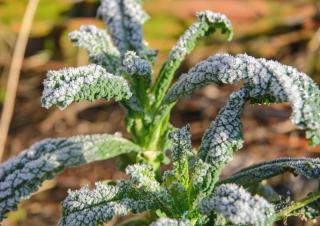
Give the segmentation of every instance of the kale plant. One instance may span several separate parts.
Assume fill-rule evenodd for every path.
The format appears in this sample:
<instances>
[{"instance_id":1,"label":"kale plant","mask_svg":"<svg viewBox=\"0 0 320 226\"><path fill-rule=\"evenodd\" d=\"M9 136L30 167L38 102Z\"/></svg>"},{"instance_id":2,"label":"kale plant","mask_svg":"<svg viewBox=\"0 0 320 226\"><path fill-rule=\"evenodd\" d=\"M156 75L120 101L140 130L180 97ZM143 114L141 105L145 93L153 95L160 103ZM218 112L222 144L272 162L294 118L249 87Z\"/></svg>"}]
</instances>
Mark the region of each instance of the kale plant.
<instances>
[{"instance_id":1,"label":"kale plant","mask_svg":"<svg viewBox=\"0 0 320 226\"><path fill-rule=\"evenodd\" d=\"M70 33L70 40L77 46L87 50L91 65L48 72L44 85L42 104L46 109L55 106L63 109L72 103L84 100L93 101L102 98L106 100L112 99L120 103L126 113L126 127L131 136L127 139L117 135L102 134L98 135L85 135L68 138L46 139L33 145L17 156L0 165L0 220L4 219L9 211L16 209L18 202L37 190L44 180L50 179L67 168L95 161L127 156L132 163L126 167L127 180L97 182L93 190L86 187L76 191L71 191L63 203L62 217L59 224L76 226L89 225L95 226L111 220L115 216L131 215L121 225L150 225L154 226L167 225L177 226L194 225L269 225L278 220L283 220L292 215L310 218L314 218L320 214L320 191L316 191L299 201L285 200L278 196L274 190L260 182L287 171L311 179L320 179L320 158L282 158L250 166L223 180L219 178L222 170L231 160L234 153L243 146L242 126L240 118L246 104L264 104L288 102L292 108L292 121L298 128L306 131L306 136L312 145L320 145L320 93L316 84L305 74L293 68L271 60L259 59L243 54L233 56L226 54L216 54L201 62L179 77L178 81L171 85L175 73L185 58L194 48L199 39L214 32L219 29L231 39L233 34L231 23L225 15L208 11L197 12L197 19L180 38L154 81L152 68L158 52L150 48L143 38L142 26L148 17L142 8L141 0L102 0L97 14L106 23L107 31L91 25L81 26L79 30ZM243 87L231 94L227 104L220 111L204 135L198 151L192 148L188 126L178 129L169 123L171 110L179 99L208 84L232 84L243 82ZM160 167L166 157L166 150L171 150L172 169L162 173Z\"/></svg>"}]
</instances>

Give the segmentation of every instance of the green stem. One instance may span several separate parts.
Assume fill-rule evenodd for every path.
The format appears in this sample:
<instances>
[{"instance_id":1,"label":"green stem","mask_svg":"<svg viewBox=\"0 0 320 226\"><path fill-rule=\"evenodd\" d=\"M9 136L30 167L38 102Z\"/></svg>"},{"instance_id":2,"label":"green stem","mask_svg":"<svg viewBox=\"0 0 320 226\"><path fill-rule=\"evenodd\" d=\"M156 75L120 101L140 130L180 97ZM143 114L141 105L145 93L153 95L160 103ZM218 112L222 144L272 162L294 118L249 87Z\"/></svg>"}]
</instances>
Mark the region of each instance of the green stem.
<instances>
[{"instance_id":1,"label":"green stem","mask_svg":"<svg viewBox=\"0 0 320 226\"><path fill-rule=\"evenodd\" d=\"M279 212L276 215L276 221L281 220L288 217L289 216L294 214L290 214L294 211L302 208L319 199L320 197L320 191L318 191L316 192L289 206L283 209Z\"/></svg>"}]
</instances>

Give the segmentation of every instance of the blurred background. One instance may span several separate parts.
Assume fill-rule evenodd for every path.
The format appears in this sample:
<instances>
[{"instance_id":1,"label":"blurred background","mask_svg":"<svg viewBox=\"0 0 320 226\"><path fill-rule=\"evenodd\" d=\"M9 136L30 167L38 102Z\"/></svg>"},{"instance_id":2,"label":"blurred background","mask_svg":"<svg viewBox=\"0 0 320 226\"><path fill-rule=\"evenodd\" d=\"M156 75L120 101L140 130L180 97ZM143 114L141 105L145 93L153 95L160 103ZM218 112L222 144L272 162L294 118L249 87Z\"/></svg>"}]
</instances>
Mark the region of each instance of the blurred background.
<instances>
[{"instance_id":1,"label":"blurred background","mask_svg":"<svg viewBox=\"0 0 320 226\"><path fill-rule=\"evenodd\" d=\"M186 71L197 62L215 53L246 53L250 55L272 59L294 66L310 75L315 81L320 82L320 1L295 0L145 0L145 8L151 17L145 26L145 37L151 46L160 50L155 69L156 73L179 36L194 20L195 11L207 9L224 13L233 21L235 37L233 41L227 43L222 35L214 35L202 40L193 53L187 59L179 70L177 76ZM84 65L88 63L86 52L73 47L67 37L68 33L83 24L94 24L103 27L103 23L95 18L95 14L98 4L96 0L40 0L36 5L36 11L25 51L16 95L14 109L2 161L15 155L35 142L48 137L66 137L78 134L107 133L121 132L127 136L124 126L124 113L116 103L100 101L92 103L84 102L72 105L63 111L56 109L45 110L41 108L40 101L43 80L47 70L71 66ZM309 147L302 133L296 130L289 120L291 110L286 104L265 106L247 106L243 116L245 145L223 173L228 175L250 164L283 156L319 156L320 147ZM4 226L28 225L37 226L56 225L60 215L60 203L67 194L68 188L75 189L87 184L91 185L98 180L123 178L124 174L116 170L116 161L110 160L68 170L53 180L46 182L39 192L29 200L22 203L17 211L10 214L8 219L3 222ZM202 135L235 87L231 86L207 86L195 94L180 101L172 113L172 123L178 127L190 123L195 147L199 144ZM11 88L7 86L8 74L16 41L21 28L28 0L0 0L0 110L2 110L6 94ZM267 181L281 194L289 195L295 199L299 199L318 186L317 182L286 174ZM304 222L289 218L288 225L320 225L315 222Z\"/></svg>"}]
</instances>

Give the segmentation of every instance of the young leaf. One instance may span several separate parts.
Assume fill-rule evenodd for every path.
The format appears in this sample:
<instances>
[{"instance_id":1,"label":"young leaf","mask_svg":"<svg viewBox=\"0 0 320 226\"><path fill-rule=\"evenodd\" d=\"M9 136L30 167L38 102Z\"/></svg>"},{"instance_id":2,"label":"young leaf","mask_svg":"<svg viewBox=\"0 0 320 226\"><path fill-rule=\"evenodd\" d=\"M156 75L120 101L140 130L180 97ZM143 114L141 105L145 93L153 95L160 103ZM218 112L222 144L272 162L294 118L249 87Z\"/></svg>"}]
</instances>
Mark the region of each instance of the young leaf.
<instances>
[{"instance_id":1,"label":"young leaf","mask_svg":"<svg viewBox=\"0 0 320 226\"><path fill-rule=\"evenodd\" d=\"M233 34L232 27L230 20L224 15L219 13L215 13L210 11L202 11L197 13L197 21L193 23L189 29L180 37L175 47L171 51L169 55L168 59L162 67L155 84L153 88L153 91L156 98L156 105L159 106L163 99L167 91L174 76L174 74L185 58L187 54L191 53L199 39L216 31L215 30L220 28L223 33L228 33L228 40L232 39Z\"/></svg>"},{"instance_id":2,"label":"young leaf","mask_svg":"<svg viewBox=\"0 0 320 226\"><path fill-rule=\"evenodd\" d=\"M130 213L139 213L148 210L148 202L130 199L125 197L125 191L121 191L121 187L100 183L96 183L96 188L91 191L88 187L84 187L79 190L70 192L68 196L63 203L63 215L59 223L60 226L67 226L71 225L76 226L97 226L112 219L115 216L122 216L127 215Z\"/></svg>"},{"instance_id":3,"label":"young leaf","mask_svg":"<svg viewBox=\"0 0 320 226\"><path fill-rule=\"evenodd\" d=\"M103 66L106 70L106 71L110 73L117 74L118 70L121 66L120 55L119 51L117 49L113 44L111 39L105 30L97 28L93 25L83 25L77 30L69 33L69 37L72 42L79 48L84 48L88 52L89 58L91 63L97 64Z\"/></svg>"},{"instance_id":4,"label":"young leaf","mask_svg":"<svg viewBox=\"0 0 320 226\"><path fill-rule=\"evenodd\" d=\"M15 209L20 200L28 197L31 193L36 191L42 183L44 181L52 178L65 169L94 161L108 159L126 153L141 151L138 146L123 138L112 135L102 134L104 135L93 135L79 136L68 138L47 139L33 145L17 156L0 165L0 220L4 218L4 214Z\"/></svg>"},{"instance_id":5,"label":"young leaf","mask_svg":"<svg viewBox=\"0 0 320 226\"><path fill-rule=\"evenodd\" d=\"M160 206L162 211L164 211L169 214L173 214L176 208L174 205L174 201L165 188L161 186L159 182L155 179L155 175L153 170L151 166L143 164L134 164L136 165L131 165L126 168L126 174L130 176L130 181L137 190L144 195L144 199L156 203Z\"/></svg>"},{"instance_id":6,"label":"young leaf","mask_svg":"<svg viewBox=\"0 0 320 226\"><path fill-rule=\"evenodd\" d=\"M306 130L306 135L310 142L315 145L320 143L320 94L319 89L315 83L305 74L289 66L281 64L277 62L260 58L258 59L245 55L232 56L227 54L215 55L201 62L191 69L178 80L173 86L165 98L167 103L176 101L180 97L190 94L195 90L211 83L219 83L230 84L244 80L244 85L249 91L250 101L256 103L274 103L289 102L293 111L291 119L298 128Z\"/></svg>"},{"instance_id":7,"label":"young leaf","mask_svg":"<svg viewBox=\"0 0 320 226\"><path fill-rule=\"evenodd\" d=\"M173 219L167 218L161 217L163 218L160 218L154 222L153 223L152 222L150 226L192 226L192 225L190 221L186 219Z\"/></svg>"},{"instance_id":8,"label":"young leaf","mask_svg":"<svg viewBox=\"0 0 320 226\"><path fill-rule=\"evenodd\" d=\"M140 1L134 0L101 0L101 4L98 9L98 15L103 19L107 26L107 27L111 34L112 39L114 43L121 53L122 57L128 50L132 50L138 53L146 49L146 45L143 40L143 33L142 26L148 18L148 16L142 8Z\"/></svg>"},{"instance_id":9,"label":"young leaf","mask_svg":"<svg viewBox=\"0 0 320 226\"><path fill-rule=\"evenodd\" d=\"M211 176L215 176L213 174L215 171L211 165L211 164L204 162L200 159L198 159L196 163L193 165L193 169L191 179L191 200L193 200L197 198L195 197L203 198L203 195L205 195L205 192L209 190L212 186L212 181L217 180Z\"/></svg>"},{"instance_id":10,"label":"young leaf","mask_svg":"<svg viewBox=\"0 0 320 226\"><path fill-rule=\"evenodd\" d=\"M188 186L189 180L189 168L188 159L191 154L192 156L192 146L191 141L190 126L186 126L170 133L169 136L173 143L172 153L173 169L175 176L178 180L185 188Z\"/></svg>"},{"instance_id":11,"label":"young leaf","mask_svg":"<svg viewBox=\"0 0 320 226\"><path fill-rule=\"evenodd\" d=\"M286 172L291 172L296 175L301 175L311 179L320 179L320 158L282 158L274 160L265 162L248 167L243 169L221 182L222 183L234 183L239 184L243 186L248 186L257 183L261 181Z\"/></svg>"},{"instance_id":12,"label":"young leaf","mask_svg":"<svg viewBox=\"0 0 320 226\"><path fill-rule=\"evenodd\" d=\"M234 224L247 225L264 226L268 225L272 225L274 218L274 206L261 197L257 196L258 195L253 196L241 187L234 184L225 184L217 187L213 195L210 197L203 200L200 205L200 209L203 214L211 214L212 212L216 212L223 215L227 219Z\"/></svg>"},{"instance_id":13,"label":"young leaf","mask_svg":"<svg viewBox=\"0 0 320 226\"><path fill-rule=\"evenodd\" d=\"M102 98L107 100L114 98L116 101L127 100L132 96L128 82L123 78L119 76L115 76L109 73L102 67L98 65L91 64L87 66L83 66L76 68L71 68L55 71L49 71L47 74L47 78L44 82L44 89L41 102L44 108L49 108L54 105L56 105L61 109L65 108L74 101L86 100L93 101Z\"/></svg>"}]
</instances>

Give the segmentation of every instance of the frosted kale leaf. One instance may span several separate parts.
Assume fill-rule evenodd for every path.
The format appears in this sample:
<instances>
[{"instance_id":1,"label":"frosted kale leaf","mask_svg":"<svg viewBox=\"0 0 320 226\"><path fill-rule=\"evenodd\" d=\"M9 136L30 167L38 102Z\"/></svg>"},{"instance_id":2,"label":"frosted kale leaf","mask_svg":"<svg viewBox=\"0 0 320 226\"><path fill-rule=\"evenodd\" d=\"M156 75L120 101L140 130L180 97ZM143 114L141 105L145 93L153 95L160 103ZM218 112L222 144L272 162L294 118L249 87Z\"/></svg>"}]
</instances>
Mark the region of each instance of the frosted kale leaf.
<instances>
[{"instance_id":1,"label":"frosted kale leaf","mask_svg":"<svg viewBox=\"0 0 320 226\"><path fill-rule=\"evenodd\" d=\"M148 202L130 199L126 197L126 192L121 185L112 185L101 183L96 183L96 188L91 191L88 187L84 187L76 191L70 191L68 196L63 203L63 215L60 221L59 225L62 226L66 225L67 226L71 225L76 226L85 226L89 225L93 226L97 226L105 222L110 220L115 216L123 216L132 213L139 213L149 209Z\"/></svg>"},{"instance_id":2,"label":"frosted kale leaf","mask_svg":"<svg viewBox=\"0 0 320 226\"><path fill-rule=\"evenodd\" d=\"M112 39L114 43L121 53L123 56L127 50L132 50L138 53L146 49L146 45L143 40L143 33L142 26L148 18L148 16L142 8L140 1L134 0L101 0L101 4L98 9L98 15L103 19L106 24L108 29L111 34Z\"/></svg>"},{"instance_id":3,"label":"frosted kale leaf","mask_svg":"<svg viewBox=\"0 0 320 226\"><path fill-rule=\"evenodd\" d=\"M220 110L215 120L211 124L209 128L205 133L202 139L201 144L199 148L199 156L204 162L209 163L210 166L215 173L215 180L217 180L221 170L232 158L233 152L241 148L243 143L243 139L241 130L242 124L240 118L241 114L246 102L248 95L248 90L244 88L240 90L231 94L228 102L225 107Z\"/></svg>"},{"instance_id":4,"label":"frosted kale leaf","mask_svg":"<svg viewBox=\"0 0 320 226\"><path fill-rule=\"evenodd\" d=\"M246 191L244 189L233 184L220 185L222 186L217 187L213 195L209 198L202 200L200 208L202 213L207 214L214 212L220 213L227 219L234 224L256 225L257 226L272 225L274 216L274 206L261 197L257 196L258 195L253 196Z\"/></svg>"},{"instance_id":5,"label":"frosted kale leaf","mask_svg":"<svg viewBox=\"0 0 320 226\"><path fill-rule=\"evenodd\" d=\"M215 55L201 62L191 69L178 80L173 86L166 97L166 102L173 102L183 96L190 94L195 90L208 84L213 83L217 84L221 83L226 84L232 84L244 80L244 85L249 91L249 100L254 103L276 103L289 102L292 108L292 121L298 128L307 130L307 137L313 145L320 143L320 93L316 84L305 74L291 67L274 61L263 59L257 59L243 54L234 56L224 54L222 55Z\"/></svg>"},{"instance_id":6,"label":"frosted kale leaf","mask_svg":"<svg viewBox=\"0 0 320 226\"><path fill-rule=\"evenodd\" d=\"M173 204L170 196L166 192L165 188L163 187L156 181L154 173L151 167L146 165L140 165L136 164L128 167L126 171L130 178L128 181L118 181L115 186L99 182L94 190L89 190L87 186L75 192L70 192L63 205L63 216L60 222L60 225L69 225L80 226L89 225L96 226L102 223L110 220L115 216L119 216L126 215L130 213L140 213L149 210L153 210L160 209L169 214L173 207Z\"/></svg>"},{"instance_id":7,"label":"frosted kale leaf","mask_svg":"<svg viewBox=\"0 0 320 226\"><path fill-rule=\"evenodd\" d=\"M88 52L89 58L91 63L97 64L103 66L107 72L113 73L117 73L120 66L120 54L116 47L113 44L111 39L105 30L97 28L93 25L83 25L77 30L69 33L69 37L72 42L79 48L84 48Z\"/></svg>"},{"instance_id":8,"label":"frosted kale leaf","mask_svg":"<svg viewBox=\"0 0 320 226\"><path fill-rule=\"evenodd\" d=\"M265 162L248 167L243 169L231 176L226 179L221 183L236 183L241 185L246 186L257 183L261 181L286 172L290 172L296 175L301 175L306 177L310 179L320 179L320 158L281 158L274 160Z\"/></svg>"},{"instance_id":9,"label":"frosted kale leaf","mask_svg":"<svg viewBox=\"0 0 320 226\"><path fill-rule=\"evenodd\" d=\"M201 11L197 13L197 20L179 39L176 45L172 50L169 56L169 66L173 66L174 62L185 58L185 56L191 52L195 46L198 39L204 36L216 31L216 29L221 29L223 33L227 33L229 41L230 39L231 41L233 34L231 22L224 14L219 13L215 13L207 10L208 11Z\"/></svg>"},{"instance_id":10,"label":"frosted kale leaf","mask_svg":"<svg viewBox=\"0 0 320 226\"><path fill-rule=\"evenodd\" d=\"M176 46L174 46L169 55L168 59L162 67L154 86L154 94L157 99L157 103L159 106L173 78L175 72L181 64L187 54L191 53L199 39L216 31L216 29L221 29L223 33L228 33L228 39L231 40L233 35L232 26L230 20L224 15L219 13L215 13L210 11L202 11L197 13L197 21L192 24L185 33L181 36L177 42Z\"/></svg>"},{"instance_id":11,"label":"frosted kale leaf","mask_svg":"<svg viewBox=\"0 0 320 226\"><path fill-rule=\"evenodd\" d=\"M91 65L75 68L71 68L55 71L50 71L47 73L47 77L44 82L44 89L42 97L42 104L45 108L49 108L54 105L57 105L62 110L74 101L86 100L93 101L102 98L109 100L113 98L117 101L126 100L133 96L128 83L124 78L110 74L102 66L92 64Z\"/></svg>"},{"instance_id":12,"label":"frosted kale leaf","mask_svg":"<svg viewBox=\"0 0 320 226\"><path fill-rule=\"evenodd\" d=\"M117 136L104 134L105 135L95 135L77 136L69 138L46 139L33 145L17 156L0 165L0 220L4 218L4 214L11 210L14 210L20 200L28 197L31 193L36 191L42 183L44 181L52 178L65 169L94 161L106 159L126 153L141 151L138 146L123 138Z\"/></svg>"},{"instance_id":13,"label":"frosted kale leaf","mask_svg":"<svg viewBox=\"0 0 320 226\"><path fill-rule=\"evenodd\" d=\"M192 226L191 222L189 220L185 219L176 219L164 218L160 218L156 221L154 222L149 226Z\"/></svg>"}]
</instances>

